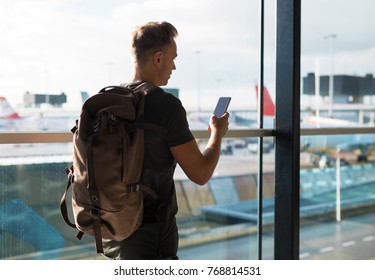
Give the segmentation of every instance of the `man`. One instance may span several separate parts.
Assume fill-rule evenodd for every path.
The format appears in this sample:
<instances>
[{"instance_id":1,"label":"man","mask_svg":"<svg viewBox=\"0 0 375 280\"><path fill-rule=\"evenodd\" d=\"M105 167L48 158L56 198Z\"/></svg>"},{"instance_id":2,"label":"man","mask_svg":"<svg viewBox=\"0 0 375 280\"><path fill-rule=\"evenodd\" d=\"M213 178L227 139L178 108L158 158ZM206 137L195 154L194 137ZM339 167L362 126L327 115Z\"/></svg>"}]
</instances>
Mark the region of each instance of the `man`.
<instances>
[{"instance_id":1,"label":"man","mask_svg":"<svg viewBox=\"0 0 375 280\"><path fill-rule=\"evenodd\" d=\"M144 202L145 206L143 223L139 229L125 240L120 241L104 240L104 256L115 259L177 259L178 239L178 234L175 216L177 212L176 196L173 175L176 164L179 164L190 180L200 185L204 185L211 177L219 159L221 142L228 129L228 112L219 118L212 116L210 120L211 135L205 150L201 152L189 128L186 116L186 112L179 99L161 89L146 95L145 104L145 121L157 124L166 128L166 136L162 137L153 131L145 131L145 152L142 176L142 184L152 187L159 197L155 200L145 194ZM134 30L132 41L132 48L134 59L134 71L133 84L137 85L141 81L145 81L157 86L163 86L167 84L172 72L176 68L174 60L177 56L177 49L175 38L178 33L174 26L166 22L150 22Z\"/></svg>"}]
</instances>

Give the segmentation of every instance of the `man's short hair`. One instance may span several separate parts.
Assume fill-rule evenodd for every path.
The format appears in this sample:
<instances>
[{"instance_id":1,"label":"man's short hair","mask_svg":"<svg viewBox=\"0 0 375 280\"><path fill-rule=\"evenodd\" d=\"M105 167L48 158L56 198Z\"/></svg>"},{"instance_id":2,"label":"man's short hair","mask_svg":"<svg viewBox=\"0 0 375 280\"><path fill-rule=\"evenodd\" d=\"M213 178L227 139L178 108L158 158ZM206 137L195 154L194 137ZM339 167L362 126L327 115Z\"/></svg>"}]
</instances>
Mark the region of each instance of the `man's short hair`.
<instances>
[{"instance_id":1,"label":"man's short hair","mask_svg":"<svg viewBox=\"0 0 375 280\"><path fill-rule=\"evenodd\" d=\"M161 50L171 42L178 34L177 29L171 24L167 22L163 21L164 22L149 22L143 25L136 28L132 34L132 50L134 58L137 63L145 62L152 53Z\"/></svg>"}]
</instances>

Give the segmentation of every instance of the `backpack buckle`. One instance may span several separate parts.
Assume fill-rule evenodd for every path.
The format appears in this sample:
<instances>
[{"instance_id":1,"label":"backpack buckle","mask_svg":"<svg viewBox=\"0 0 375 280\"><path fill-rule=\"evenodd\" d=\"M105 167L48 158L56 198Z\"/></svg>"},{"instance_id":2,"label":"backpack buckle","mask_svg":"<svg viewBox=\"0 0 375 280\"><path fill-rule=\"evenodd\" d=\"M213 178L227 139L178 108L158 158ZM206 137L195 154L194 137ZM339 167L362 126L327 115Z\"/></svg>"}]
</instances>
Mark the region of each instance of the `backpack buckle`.
<instances>
[{"instance_id":1,"label":"backpack buckle","mask_svg":"<svg viewBox=\"0 0 375 280\"><path fill-rule=\"evenodd\" d=\"M140 186L141 185L138 184L134 185L128 186L128 190L130 194L131 193L139 191L140 187Z\"/></svg>"},{"instance_id":2,"label":"backpack buckle","mask_svg":"<svg viewBox=\"0 0 375 280\"><path fill-rule=\"evenodd\" d=\"M91 209L90 213L93 218L98 219L100 215L99 213L99 209L95 208L94 208L92 209Z\"/></svg>"},{"instance_id":3,"label":"backpack buckle","mask_svg":"<svg viewBox=\"0 0 375 280\"><path fill-rule=\"evenodd\" d=\"M74 183L74 177L75 179L74 174L73 166L69 167L71 168L66 168L66 172L68 176L68 180L70 183Z\"/></svg>"}]
</instances>

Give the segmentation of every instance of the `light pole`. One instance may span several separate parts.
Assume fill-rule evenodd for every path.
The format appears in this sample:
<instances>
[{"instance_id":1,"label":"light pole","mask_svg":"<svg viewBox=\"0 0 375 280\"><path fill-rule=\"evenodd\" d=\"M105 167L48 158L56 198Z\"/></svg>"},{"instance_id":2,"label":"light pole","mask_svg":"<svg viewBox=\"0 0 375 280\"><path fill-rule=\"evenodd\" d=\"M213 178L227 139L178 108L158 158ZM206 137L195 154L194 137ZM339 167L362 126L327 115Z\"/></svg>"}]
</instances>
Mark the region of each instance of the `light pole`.
<instances>
[{"instance_id":1,"label":"light pole","mask_svg":"<svg viewBox=\"0 0 375 280\"><path fill-rule=\"evenodd\" d=\"M334 85L334 75L333 77L334 69L334 39L338 36L335 34L330 34L325 36L324 35L324 39L330 39L330 43L331 61L331 70L329 82L329 116L332 117L333 117L333 103Z\"/></svg>"},{"instance_id":2,"label":"light pole","mask_svg":"<svg viewBox=\"0 0 375 280\"><path fill-rule=\"evenodd\" d=\"M366 50L370 55L371 57L371 62L374 61L375 55L375 47L371 47ZM372 75L375 75L375 71L372 69L374 68L370 69L369 73L373 72L372 73ZM371 97L370 101L371 99L371 104L374 104L374 97ZM373 125L374 119L375 118L371 117L372 124L370 125ZM373 112L370 114L374 114ZM373 65L372 63L371 65Z\"/></svg>"},{"instance_id":3,"label":"light pole","mask_svg":"<svg viewBox=\"0 0 375 280\"><path fill-rule=\"evenodd\" d=\"M46 90L45 99L45 103L48 104L50 103L49 92L49 85L50 71L48 67L45 71L46 75Z\"/></svg>"},{"instance_id":4,"label":"light pole","mask_svg":"<svg viewBox=\"0 0 375 280\"><path fill-rule=\"evenodd\" d=\"M319 74L320 63L319 59L316 59L315 62L315 96L316 112L316 116L319 120L320 114L320 109L319 105L320 101L320 72ZM319 122L316 122L316 127L320 127L320 126Z\"/></svg>"},{"instance_id":5,"label":"light pole","mask_svg":"<svg viewBox=\"0 0 375 280\"><path fill-rule=\"evenodd\" d=\"M341 221L341 180L340 161L340 148L337 148L336 155L336 221L339 222Z\"/></svg>"}]
</instances>

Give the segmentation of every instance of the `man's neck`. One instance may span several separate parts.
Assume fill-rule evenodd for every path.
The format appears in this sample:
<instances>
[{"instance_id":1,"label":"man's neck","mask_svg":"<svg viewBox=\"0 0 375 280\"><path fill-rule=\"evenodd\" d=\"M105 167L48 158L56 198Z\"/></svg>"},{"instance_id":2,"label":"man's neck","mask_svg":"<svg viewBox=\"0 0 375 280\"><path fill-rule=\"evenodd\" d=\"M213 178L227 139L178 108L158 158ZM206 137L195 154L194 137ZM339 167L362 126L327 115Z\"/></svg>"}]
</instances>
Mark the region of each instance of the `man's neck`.
<instances>
[{"instance_id":1,"label":"man's neck","mask_svg":"<svg viewBox=\"0 0 375 280\"><path fill-rule=\"evenodd\" d=\"M150 82L151 83L156 85L157 83L157 81L152 73L152 71L148 71L148 69L146 68L142 68L136 67L134 71L133 80L133 82L140 81Z\"/></svg>"}]
</instances>

